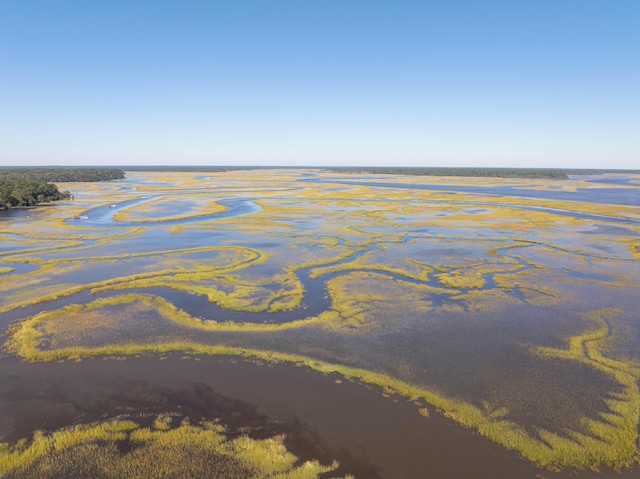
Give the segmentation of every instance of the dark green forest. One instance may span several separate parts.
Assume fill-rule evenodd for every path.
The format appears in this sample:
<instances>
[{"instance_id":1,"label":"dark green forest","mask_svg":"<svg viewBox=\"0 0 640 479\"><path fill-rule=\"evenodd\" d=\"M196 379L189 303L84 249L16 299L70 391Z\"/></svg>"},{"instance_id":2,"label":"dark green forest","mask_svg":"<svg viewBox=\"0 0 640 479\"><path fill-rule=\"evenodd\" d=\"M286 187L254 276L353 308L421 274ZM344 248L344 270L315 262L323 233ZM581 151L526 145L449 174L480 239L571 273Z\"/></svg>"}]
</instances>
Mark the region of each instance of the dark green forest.
<instances>
[{"instance_id":1,"label":"dark green forest","mask_svg":"<svg viewBox=\"0 0 640 479\"><path fill-rule=\"evenodd\" d=\"M162 165L158 166L142 165L122 166L126 171L183 172L206 172L213 173L239 170L286 169L311 169L326 172L364 174L381 174L404 175L431 176L480 177L547 179L566 179L571 175L599 175L607 173L630 173L639 174L640 170L600 169L569 169L513 168L449 167L329 167L307 166L217 166L195 165Z\"/></svg>"},{"instance_id":2,"label":"dark green forest","mask_svg":"<svg viewBox=\"0 0 640 479\"><path fill-rule=\"evenodd\" d=\"M35 180L47 182L92 182L123 179L126 176L123 170L116 168L68 168L64 167L58 168L41 168L6 168L0 169L0 180Z\"/></svg>"},{"instance_id":3,"label":"dark green forest","mask_svg":"<svg viewBox=\"0 0 640 479\"><path fill-rule=\"evenodd\" d=\"M337 167L326 169L330 171L344 173L357 173L432 176L480 177L485 177L547 179L566 179L571 175L595 175L607 173L638 173L638 170L573 169L552 169L530 168L484 168L476 167L472 168L454 167Z\"/></svg>"},{"instance_id":4,"label":"dark green forest","mask_svg":"<svg viewBox=\"0 0 640 479\"><path fill-rule=\"evenodd\" d=\"M5 209L15 207L29 206L48 202L71 198L69 191L60 192L57 186L44 181L24 179L25 180L8 180L0 179L0 209Z\"/></svg>"}]
</instances>

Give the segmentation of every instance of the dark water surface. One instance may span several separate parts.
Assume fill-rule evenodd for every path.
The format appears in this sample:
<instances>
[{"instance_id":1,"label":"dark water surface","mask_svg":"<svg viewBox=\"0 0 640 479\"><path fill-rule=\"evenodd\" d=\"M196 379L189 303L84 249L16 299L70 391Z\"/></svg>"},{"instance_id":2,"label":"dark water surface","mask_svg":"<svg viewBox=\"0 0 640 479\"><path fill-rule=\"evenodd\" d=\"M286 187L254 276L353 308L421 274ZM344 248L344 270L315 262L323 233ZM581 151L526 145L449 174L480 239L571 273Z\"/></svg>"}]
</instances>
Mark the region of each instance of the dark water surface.
<instances>
[{"instance_id":1,"label":"dark water surface","mask_svg":"<svg viewBox=\"0 0 640 479\"><path fill-rule=\"evenodd\" d=\"M305 179L304 182L312 182L363 186L393 188L459 192L468 193L477 193L485 195L509 196L583 202L640 206L640 187L636 190L625 188L579 188L575 191L541 190L528 189L512 186L476 186L454 185L421 184L394 182L344 180L336 177L336 179Z\"/></svg>"},{"instance_id":2,"label":"dark water surface","mask_svg":"<svg viewBox=\"0 0 640 479\"><path fill-rule=\"evenodd\" d=\"M144 226L169 226L185 224L191 224L211 220L236 217L251 214L261 211L262 207L250 200L242 199L236 199L220 200L218 203L228 208L222 212L177 219L161 221L145 222L118 222L113 219L116 214L121 210L141 204L157 200L164 196L151 196L142 198L119 202L112 205L97 207L82 213L79 217L66 220L66 223L72 225L80 225L84 227L106 227L110 228L119 227Z\"/></svg>"},{"instance_id":3,"label":"dark water surface","mask_svg":"<svg viewBox=\"0 0 640 479\"><path fill-rule=\"evenodd\" d=\"M628 479L639 476L635 470L618 475L608 470L598 474L589 471L553 473L539 470L509 451L442 417L430 407L430 418L420 416L415 405L404 398L384 398L377 389L347 382L336 383L337 376L328 376L286 364L257 364L230 358L198 358L180 359L180 355L170 355L161 360L157 356L133 357L120 361L97 358L74 362L25 364L11 358L0 359L0 435L9 440L25 437L37 429L53 430L70 424L123 414L131 409L153 413L165 411L179 412L194 419L221 417L233 425L270 426L270 430L284 429L290 437L289 447L300 456L321 457L326 463L333 458L341 459L343 473L351 472L362 478L413 479L418 478L458 479L463 478L487 479L494 478L613 478ZM279 422L283 426L272 425L263 415Z\"/></svg>"}]
</instances>

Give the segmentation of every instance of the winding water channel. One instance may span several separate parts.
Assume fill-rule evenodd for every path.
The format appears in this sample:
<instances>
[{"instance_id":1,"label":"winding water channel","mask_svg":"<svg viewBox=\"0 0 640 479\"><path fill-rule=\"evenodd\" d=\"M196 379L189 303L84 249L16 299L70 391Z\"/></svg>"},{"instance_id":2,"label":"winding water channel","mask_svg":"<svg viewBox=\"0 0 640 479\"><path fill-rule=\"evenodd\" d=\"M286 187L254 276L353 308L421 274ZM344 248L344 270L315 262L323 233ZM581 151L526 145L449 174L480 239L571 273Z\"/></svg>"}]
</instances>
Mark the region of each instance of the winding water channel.
<instances>
[{"instance_id":1,"label":"winding water channel","mask_svg":"<svg viewBox=\"0 0 640 479\"><path fill-rule=\"evenodd\" d=\"M122 210L164 198L163 194L159 195L123 201L106 206L102 206L91 209L73 218L65 220L67 224L98 228L128 228L141 225L158 227L188 224L243 216L260 212L263 208L251 200L243 199L224 199L217 202L226 208L226 211L202 215L161 221L129 221L123 222L114 220L115 215Z\"/></svg>"}]
</instances>

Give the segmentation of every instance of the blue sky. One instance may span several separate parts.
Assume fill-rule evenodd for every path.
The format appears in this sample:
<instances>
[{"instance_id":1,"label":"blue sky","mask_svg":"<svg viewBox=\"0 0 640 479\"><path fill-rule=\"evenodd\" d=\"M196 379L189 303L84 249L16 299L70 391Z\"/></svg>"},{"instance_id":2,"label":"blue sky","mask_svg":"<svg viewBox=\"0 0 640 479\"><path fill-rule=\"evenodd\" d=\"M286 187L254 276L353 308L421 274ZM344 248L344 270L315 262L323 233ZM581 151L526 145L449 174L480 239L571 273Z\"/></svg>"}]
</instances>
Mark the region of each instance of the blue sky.
<instances>
[{"instance_id":1,"label":"blue sky","mask_svg":"<svg viewBox=\"0 0 640 479\"><path fill-rule=\"evenodd\" d=\"M640 0L379 1L375 0L135 1L1 0L0 5L0 165L111 164L473 166L640 168Z\"/></svg>"}]
</instances>

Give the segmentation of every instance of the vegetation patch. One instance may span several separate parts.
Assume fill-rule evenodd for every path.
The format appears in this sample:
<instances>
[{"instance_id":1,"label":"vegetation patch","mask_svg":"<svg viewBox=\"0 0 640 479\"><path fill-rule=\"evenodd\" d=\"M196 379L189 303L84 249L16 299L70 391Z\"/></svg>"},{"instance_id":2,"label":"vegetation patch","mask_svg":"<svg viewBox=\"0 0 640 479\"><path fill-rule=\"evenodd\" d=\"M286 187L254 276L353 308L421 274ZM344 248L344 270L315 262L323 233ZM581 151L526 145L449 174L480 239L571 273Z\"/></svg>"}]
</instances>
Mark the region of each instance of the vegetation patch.
<instances>
[{"instance_id":1,"label":"vegetation patch","mask_svg":"<svg viewBox=\"0 0 640 479\"><path fill-rule=\"evenodd\" d=\"M0 478L41 479L67 477L96 477L113 479L218 477L232 479L309 479L321 477L337 469L338 464L322 465L317 461L300 462L284 445L284 435L260 440L246 436L228 437L223 426L214 422L204 422L192 426L187 419L173 428L170 415L157 416L152 427L143 427L131 420L119 419L72 427L47 434L38 430L30 440L22 440L13 444L0 444Z\"/></svg>"},{"instance_id":2,"label":"vegetation patch","mask_svg":"<svg viewBox=\"0 0 640 479\"><path fill-rule=\"evenodd\" d=\"M76 201L39 209L36 214L12 212L2 226L0 285L3 318L26 319L9 327L8 351L32 361L171 352L235 355L290 362L371 384L441 410L448 416L545 467L626 467L637 459L638 391L638 350L612 341L614 336L637 331L638 231L639 207L540 199L535 194L546 189L576 190L589 187L588 182L503 179L385 177L386 187L347 184L343 174L323 175L337 182L314 182L297 170L238 171L209 174L205 179L188 172L139 173L125 182L72 184ZM96 221L68 221L84 211L130 199L164 195L163 199L122 210L118 218L124 221L148 220L143 228L110 227ZM491 185L528 189L533 198L392 187L394 182L422 184L426 181L455 187ZM252 200L264 208L254 214L214 220L198 216L215 210L219 198ZM545 385L558 385L564 377L578 378L553 392L566 401L546 415L532 410L545 402ZM188 216L194 221L171 228L156 222ZM584 394L584 382L576 371L602 379ZM153 432L172 433L174 425L159 419ZM532 413L515 400L531 392ZM506 356L523 362L499 370ZM594 224L593 215L604 216L611 226ZM443 338L437 347L430 347L427 338ZM605 312L619 307L619 316ZM481 386L466 387L470 380Z\"/></svg>"},{"instance_id":3,"label":"vegetation patch","mask_svg":"<svg viewBox=\"0 0 640 479\"><path fill-rule=\"evenodd\" d=\"M507 411L503 407L499 415L494 408L480 408L466 402L449 397L436 390L425 389L374 371L330 363L299 355L219 345L200 344L190 341L152 340L146 344L120 343L94 347L74 346L56 349L41 349L43 340L48 340L43 327L46 322L112 304L141 301L156 308L163 314L184 325L225 330L231 329L241 330L244 325L199 324L191 318L160 299L132 295L95 302L86 308L76 305L51 313L43 313L13 326L10 331L11 338L6 345L8 350L32 361L47 361L95 356L112 356L176 352L213 355L235 355L258 358L274 362L284 361L308 367L324 373L338 373L348 378L383 387L388 393L399 394L413 400L421 399L441 410L447 416L465 426L475 428L483 435L511 449L516 449L526 458L542 466L553 469L565 466L592 467L602 464L615 468L630 467L637 458L635 446L640 399L635 381L637 372L618 362L601 357L596 343L607 334L601 329L569 340L573 347L568 351L539 348L535 353L571 360L587 361L625 386L626 392L608 400L611 413L603 413L599 420L585 418L583 424L589 433L569 431L563 436L540 429L534 434L516 423L505 418ZM348 324L358 324L361 312L355 304L347 303L337 318L330 313L314 320L327 324L331 321L341 322L346 318ZM264 325L246 327L249 332L299 326L293 324L285 326ZM585 347L590 356L587 360L584 355Z\"/></svg>"},{"instance_id":4,"label":"vegetation patch","mask_svg":"<svg viewBox=\"0 0 640 479\"><path fill-rule=\"evenodd\" d=\"M600 462L611 465L616 468L631 466L640 459L636 446L638 438L638 426L640 411L640 392L638 388L638 380L640 380L640 369L631 364L604 357L602 351L610 339L612 333L609 321L620 312L612 309L598 311L591 311L586 315L594 326L584 333L568 339L569 349L559 349L539 347L534 349L534 353L547 357L555 357L585 363L613 377L624 387L623 392L611 396L607 401L610 411L602 414L598 420L585 419L585 425L590 434L586 435L571 434L570 438L560 437L546 431L541 431L541 436L569 454L573 442L578 441L591 451L594 457L594 463Z\"/></svg>"},{"instance_id":5,"label":"vegetation patch","mask_svg":"<svg viewBox=\"0 0 640 479\"><path fill-rule=\"evenodd\" d=\"M442 285L447 286L452 288L467 289L473 288L478 289L482 288L486 283L486 282L482 274L476 271L470 271L464 272L457 270L450 273L442 273L434 275Z\"/></svg>"},{"instance_id":6,"label":"vegetation patch","mask_svg":"<svg viewBox=\"0 0 640 479\"><path fill-rule=\"evenodd\" d=\"M125 177L125 173L121 169L113 168L0 168L0 180L35 180L49 182L91 182L122 179Z\"/></svg>"},{"instance_id":7,"label":"vegetation patch","mask_svg":"<svg viewBox=\"0 0 640 479\"><path fill-rule=\"evenodd\" d=\"M61 193L55 185L43 181L33 180L5 180L0 177L0 210L15 207L32 206L41 203L56 201L64 199L69 199L71 195L68 191Z\"/></svg>"}]
</instances>

